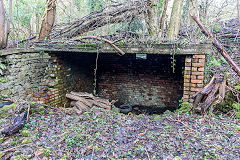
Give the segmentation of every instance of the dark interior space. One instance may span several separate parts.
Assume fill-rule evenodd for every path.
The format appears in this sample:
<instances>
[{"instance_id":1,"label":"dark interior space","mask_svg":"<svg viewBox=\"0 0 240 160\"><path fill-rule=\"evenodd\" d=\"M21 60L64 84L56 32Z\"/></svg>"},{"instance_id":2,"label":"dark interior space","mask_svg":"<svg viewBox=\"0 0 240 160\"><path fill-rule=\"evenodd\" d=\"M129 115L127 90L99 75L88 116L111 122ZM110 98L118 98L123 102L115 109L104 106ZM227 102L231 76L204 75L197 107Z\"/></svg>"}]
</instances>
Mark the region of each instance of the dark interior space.
<instances>
[{"instance_id":1,"label":"dark interior space","mask_svg":"<svg viewBox=\"0 0 240 160\"><path fill-rule=\"evenodd\" d=\"M60 69L58 73L59 79L65 84L63 84L65 88L69 88L69 91L84 92L93 93L94 73L95 65L96 53L90 53L92 54L86 53L64 53L60 54L57 54L59 61L58 61Z\"/></svg>"},{"instance_id":2,"label":"dark interior space","mask_svg":"<svg viewBox=\"0 0 240 160\"><path fill-rule=\"evenodd\" d=\"M118 107L122 104L127 104L133 106L133 113L140 113L159 114L167 110L175 110L178 106L178 101L181 99L183 90L183 69L185 56L174 56L174 74L172 64L173 60L171 55L158 55L150 54L144 55L128 54L121 56L115 54L99 54L96 81L97 79L97 95L112 100L118 100L116 106ZM76 91L93 93L94 87L94 72L96 65L96 53L63 53L57 55L60 68L58 76L61 81L60 86L64 94L70 91Z\"/></svg>"},{"instance_id":3,"label":"dark interior space","mask_svg":"<svg viewBox=\"0 0 240 160\"><path fill-rule=\"evenodd\" d=\"M174 56L174 74L173 71L172 62L173 60L171 55L157 55L155 54L139 55L143 58L138 58L138 55L134 54L128 54L120 57L120 56L113 54L103 54L99 56L98 75L98 95L112 99L118 100L117 106L124 104L128 104L134 106L133 109L135 108L137 112L142 110L146 113L148 111L152 113L161 113L167 109L172 111L178 107L178 103L182 96L183 88L183 72L184 62L185 56Z\"/></svg>"}]
</instances>

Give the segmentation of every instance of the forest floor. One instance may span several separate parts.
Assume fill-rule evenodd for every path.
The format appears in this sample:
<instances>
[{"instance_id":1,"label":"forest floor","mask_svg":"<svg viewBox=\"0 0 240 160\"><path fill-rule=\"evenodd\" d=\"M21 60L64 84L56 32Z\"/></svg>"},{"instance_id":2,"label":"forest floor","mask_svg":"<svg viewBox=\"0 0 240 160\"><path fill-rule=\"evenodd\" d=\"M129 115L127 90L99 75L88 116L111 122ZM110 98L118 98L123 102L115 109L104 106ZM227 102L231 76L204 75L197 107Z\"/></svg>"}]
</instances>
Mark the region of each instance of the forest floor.
<instances>
[{"instance_id":1,"label":"forest floor","mask_svg":"<svg viewBox=\"0 0 240 160\"><path fill-rule=\"evenodd\" d=\"M162 115L126 115L113 112L112 111L93 107L92 109L80 115L66 109L55 108L49 109L44 108L44 112L33 112L30 117L30 120L20 132L10 137L4 137L0 133L0 159L30 159L34 160L61 159L118 159L145 159L149 160L158 159L176 160L203 159L224 159L233 160L240 159L240 120L225 118L218 116L203 116L183 114L174 114L166 113ZM11 121L9 117L8 119L0 119L0 131L7 127Z\"/></svg>"}]
</instances>

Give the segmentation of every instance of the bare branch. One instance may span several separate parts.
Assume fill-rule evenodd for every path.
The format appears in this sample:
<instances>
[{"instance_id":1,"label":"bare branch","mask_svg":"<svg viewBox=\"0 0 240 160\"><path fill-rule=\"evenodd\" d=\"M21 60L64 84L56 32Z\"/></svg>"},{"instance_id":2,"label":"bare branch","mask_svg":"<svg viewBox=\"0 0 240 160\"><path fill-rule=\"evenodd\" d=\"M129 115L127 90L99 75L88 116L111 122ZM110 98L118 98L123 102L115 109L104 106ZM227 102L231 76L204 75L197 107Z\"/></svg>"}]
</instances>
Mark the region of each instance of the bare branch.
<instances>
[{"instance_id":1,"label":"bare branch","mask_svg":"<svg viewBox=\"0 0 240 160\"><path fill-rule=\"evenodd\" d=\"M87 37L83 37L77 40L88 39L95 39L109 43L115 50L119 52L120 55L124 55L125 53L119 48L115 45L113 44L114 43L106 39L100 37L94 36L85 36Z\"/></svg>"},{"instance_id":2,"label":"bare branch","mask_svg":"<svg viewBox=\"0 0 240 160\"><path fill-rule=\"evenodd\" d=\"M228 63L230 66L238 75L240 78L240 69L238 65L234 62L230 56L229 56L224 47L212 34L208 29L204 27L202 23L200 21L195 15L190 15L193 19L198 25L200 29L201 29L203 34L207 37L211 39L212 43L217 49Z\"/></svg>"}]
</instances>

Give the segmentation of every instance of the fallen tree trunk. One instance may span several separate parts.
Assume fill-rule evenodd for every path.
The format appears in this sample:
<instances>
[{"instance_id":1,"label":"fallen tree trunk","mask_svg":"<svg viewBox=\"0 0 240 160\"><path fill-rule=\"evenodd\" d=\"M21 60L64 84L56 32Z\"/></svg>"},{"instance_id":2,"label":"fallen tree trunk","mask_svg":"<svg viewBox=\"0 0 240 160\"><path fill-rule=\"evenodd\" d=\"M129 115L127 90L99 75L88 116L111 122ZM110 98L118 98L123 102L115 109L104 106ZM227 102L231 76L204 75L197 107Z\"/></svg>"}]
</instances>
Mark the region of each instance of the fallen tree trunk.
<instances>
[{"instance_id":1,"label":"fallen tree trunk","mask_svg":"<svg viewBox=\"0 0 240 160\"><path fill-rule=\"evenodd\" d=\"M195 22L197 23L203 34L207 37L211 39L212 43L217 49L224 58L228 63L232 69L236 72L239 77L240 77L240 69L238 65L234 62L230 56L229 56L224 47L213 35L208 29L204 27L202 23L199 21L195 15L190 15Z\"/></svg>"},{"instance_id":2,"label":"fallen tree trunk","mask_svg":"<svg viewBox=\"0 0 240 160\"><path fill-rule=\"evenodd\" d=\"M105 7L98 11L90 13L90 14L75 21L74 22L61 24L55 26L50 35L51 39L62 38L70 38L78 36L83 35L83 34L109 24L116 24L127 20L131 20L132 18L137 17L146 11L147 7L149 7L147 1L126 1L128 2L120 3L116 4Z\"/></svg>"}]
</instances>

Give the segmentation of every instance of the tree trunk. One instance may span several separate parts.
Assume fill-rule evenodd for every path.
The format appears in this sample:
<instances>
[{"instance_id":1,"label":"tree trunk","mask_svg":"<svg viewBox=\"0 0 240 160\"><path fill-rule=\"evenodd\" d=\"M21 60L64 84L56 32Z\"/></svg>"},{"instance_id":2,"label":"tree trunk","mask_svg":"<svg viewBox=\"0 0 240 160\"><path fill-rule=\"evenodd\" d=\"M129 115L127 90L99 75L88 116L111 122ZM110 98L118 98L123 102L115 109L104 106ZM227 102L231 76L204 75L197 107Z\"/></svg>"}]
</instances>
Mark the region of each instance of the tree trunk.
<instances>
[{"instance_id":1,"label":"tree trunk","mask_svg":"<svg viewBox=\"0 0 240 160\"><path fill-rule=\"evenodd\" d=\"M9 0L9 12L7 24L6 33L6 47L7 47L9 32L10 34L10 25L12 17L12 0Z\"/></svg>"},{"instance_id":2,"label":"tree trunk","mask_svg":"<svg viewBox=\"0 0 240 160\"><path fill-rule=\"evenodd\" d=\"M167 38L170 40L174 40L177 39L178 33L179 33L181 18L182 8L183 4L183 0L174 0L173 5L172 11L171 14L170 22L168 30Z\"/></svg>"},{"instance_id":3,"label":"tree trunk","mask_svg":"<svg viewBox=\"0 0 240 160\"><path fill-rule=\"evenodd\" d=\"M156 28L154 24L154 19L152 5L152 0L148 0L147 2L149 7L146 12L146 20L147 28L149 36L151 36L155 35L156 31Z\"/></svg>"},{"instance_id":4,"label":"tree trunk","mask_svg":"<svg viewBox=\"0 0 240 160\"><path fill-rule=\"evenodd\" d=\"M239 0L237 0L237 17L240 24L240 17L239 4Z\"/></svg>"},{"instance_id":5,"label":"tree trunk","mask_svg":"<svg viewBox=\"0 0 240 160\"><path fill-rule=\"evenodd\" d=\"M6 17L5 10L3 0L0 0L0 49L3 49L7 47L8 37L8 36L10 32L11 14L12 16L12 0L9 0L9 11L7 23L6 25L6 19L5 21Z\"/></svg>"},{"instance_id":6,"label":"tree trunk","mask_svg":"<svg viewBox=\"0 0 240 160\"><path fill-rule=\"evenodd\" d=\"M0 49L2 49L6 47L6 39L5 24L6 24L5 19L6 14L5 16L5 10L3 0L0 0Z\"/></svg>"},{"instance_id":7,"label":"tree trunk","mask_svg":"<svg viewBox=\"0 0 240 160\"><path fill-rule=\"evenodd\" d=\"M189 14L194 15L199 19L198 4L198 0L189 0ZM190 19L190 25L195 25L195 23L193 19L191 17Z\"/></svg>"},{"instance_id":8,"label":"tree trunk","mask_svg":"<svg viewBox=\"0 0 240 160\"><path fill-rule=\"evenodd\" d=\"M160 22L160 33L159 31L160 37L164 28L164 25L166 14L168 4L168 0L165 0L164 9L162 13L162 14Z\"/></svg>"},{"instance_id":9,"label":"tree trunk","mask_svg":"<svg viewBox=\"0 0 240 160\"><path fill-rule=\"evenodd\" d=\"M50 34L55 20L56 10L56 0L47 0L47 2L44 15L42 19L42 23L41 24L39 33L38 38L39 39L44 39L49 37L49 33Z\"/></svg>"}]
</instances>

